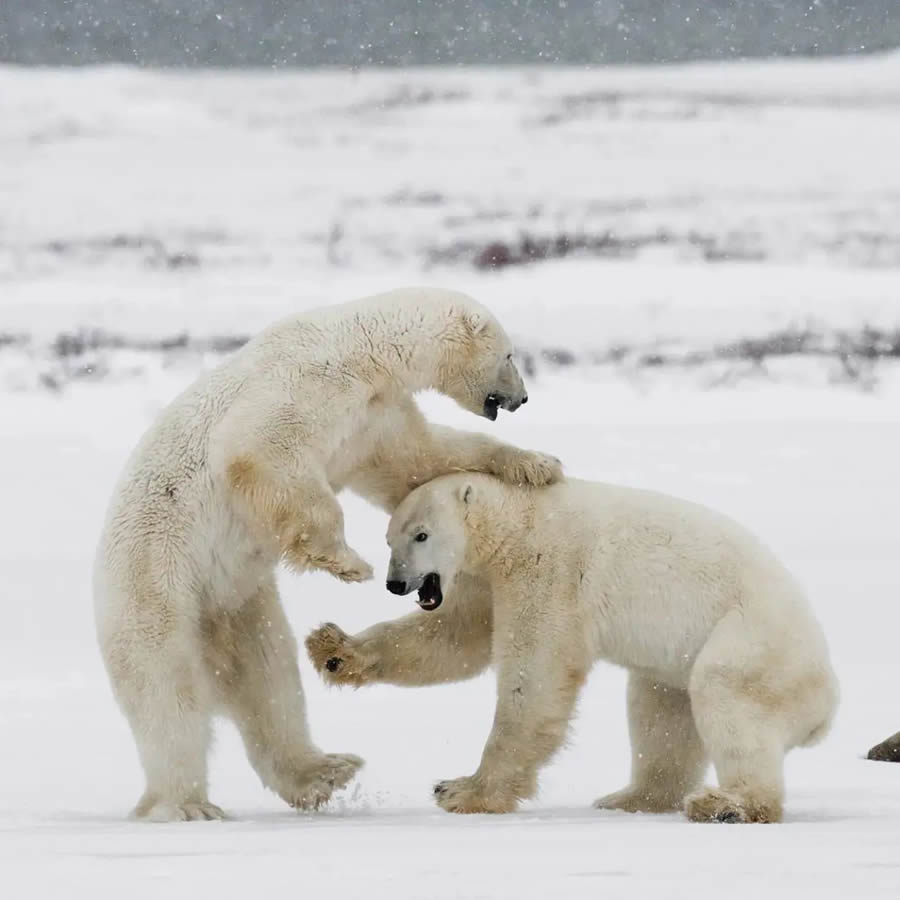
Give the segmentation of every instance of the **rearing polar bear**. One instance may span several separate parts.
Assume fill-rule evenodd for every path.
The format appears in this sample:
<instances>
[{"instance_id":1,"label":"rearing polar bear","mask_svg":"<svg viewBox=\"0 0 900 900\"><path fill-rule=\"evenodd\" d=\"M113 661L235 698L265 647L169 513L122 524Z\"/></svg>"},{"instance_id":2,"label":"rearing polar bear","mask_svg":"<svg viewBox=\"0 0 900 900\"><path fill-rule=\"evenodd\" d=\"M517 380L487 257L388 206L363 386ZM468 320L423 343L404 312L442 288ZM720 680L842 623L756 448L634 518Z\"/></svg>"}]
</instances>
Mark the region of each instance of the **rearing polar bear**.
<instances>
[{"instance_id":1,"label":"rearing polar bear","mask_svg":"<svg viewBox=\"0 0 900 900\"><path fill-rule=\"evenodd\" d=\"M221 818L223 812L207 799L207 761L212 713L220 711L234 718L261 781L295 807L316 807L352 778L362 760L352 755L324 754L310 741L293 637L278 597L274 572L279 560L299 571L319 567L346 581L365 581L373 570L345 543L342 511L334 494L346 486L389 511L417 484L453 470L490 472L513 483L545 484L560 477L559 460L499 443L487 437L427 424L411 397L414 391L433 387L475 413L494 419L500 407L513 410L528 400L507 335L486 309L462 294L443 290L405 289L315 311L277 323L183 393L163 413L136 448L114 492L95 565L95 606L100 644L115 695L132 728L146 777L146 789L134 813L155 820Z\"/></svg>"},{"instance_id":2,"label":"rearing polar bear","mask_svg":"<svg viewBox=\"0 0 900 900\"><path fill-rule=\"evenodd\" d=\"M564 739L580 686L596 660L604 659L629 669L628 705L633 761L631 785L596 802L602 808L657 812L683 808L690 819L774 823L783 815L783 757L790 748L815 742L827 732L838 696L824 637L797 584L772 553L736 523L708 509L657 493L572 480L537 490L510 486L488 476L447 475L416 489L394 512L388 531L391 559L387 587L397 594L418 590L421 611L350 637L333 625L324 625L306 638L311 659L327 682L358 685L370 683L425 684L474 677L492 661L497 670L497 704L493 727L476 774L437 784L437 803L451 812L509 812L536 791L538 769L555 753ZM719 788L697 788L710 759L718 772ZM455 589L472 577L484 579L488 588L479 594Z\"/></svg>"}]
</instances>

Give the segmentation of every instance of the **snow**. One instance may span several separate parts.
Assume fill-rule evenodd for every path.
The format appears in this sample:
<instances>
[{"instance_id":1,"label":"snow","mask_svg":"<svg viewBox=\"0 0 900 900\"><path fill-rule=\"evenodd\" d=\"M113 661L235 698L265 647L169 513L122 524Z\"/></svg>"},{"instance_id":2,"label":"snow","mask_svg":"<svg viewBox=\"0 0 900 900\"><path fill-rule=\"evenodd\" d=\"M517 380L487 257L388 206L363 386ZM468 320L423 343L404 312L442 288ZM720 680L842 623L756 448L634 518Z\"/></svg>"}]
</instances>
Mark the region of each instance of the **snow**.
<instances>
[{"instance_id":1,"label":"snow","mask_svg":"<svg viewBox=\"0 0 900 900\"><path fill-rule=\"evenodd\" d=\"M48 340L84 325L140 334L244 334L287 312L402 283L453 283L486 296L527 344L569 339L596 350L646 334L683 339L742 336L790 323L842 327L850 304L855 323L896 321L895 267L900 260L900 60L895 54L850 61L723 64L596 70L420 70L288 73L158 72L126 69L26 70L0 67L0 305L4 331ZM487 277L471 263L495 241L519 242L523 239L614 239L625 243L538 267L510 267ZM602 333L584 329L584 309L598 304L609 311Z\"/></svg>"},{"instance_id":2,"label":"snow","mask_svg":"<svg viewBox=\"0 0 900 900\"><path fill-rule=\"evenodd\" d=\"M489 675L465 684L417 690L381 687L351 693L325 689L303 659L303 675L315 739L326 749L358 752L368 760L357 784L320 815L296 815L260 787L230 726L222 725L212 767L211 796L235 817L226 824L151 826L124 821L142 786L128 729L112 702L93 641L89 563L109 489L126 453L167 395L152 385L75 387L63 399L47 394L6 395L0 436L6 468L0 558L7 598L0 657L0 713L4 735L0 787L0 870L22 898L78 888L100 898L128 889L135 897L215 891L230 896L269 885L334 896L450 897L643 896L758 896L896 896L900 821L900 768L861 760L867 747L898 728L896 697L896 466L900 445L896 399L827 394L817 409L814 390L786 400L779 389L727 394L732 410L723 416L722 394L684 394L674 412L672 397L639 395L560 377L532 383L532 403L489 428L511 440L558 453L573 474L662 489L714 505L741 519L777 549L805 583L829 635L844 698L834 733L822 746L789 756L787 819L780 827L693 826L677 816L633 816L592 811L590 800L625 783L628 767L622 672L598 665L583 694L569 747L544 770L540 797L507 818L457 818L438 812L429 798L432 781L473 771L490 726L494 690ZM354 498L346 498L349 538L377 567L377 582L349 588L320 575L282 578L284 601L298 636L327 619L353 630L408 611L410 604L381 588L387 561L383 515ZM425 398L428 414L453 424L479 428L479 422L435 398Z\"/></svg>"},{"instance_id":3,"label":"snow","mask_svg":"<svg viewBox=\"0 0 900 900\"><path fill-rule=\"evenodd\" d=\"M494 713L492 677L431 689L326 690L302 659L313 735L326 750L358 752L368 761L357 782L322 813L299 816L261 788L230 725L222 722L212 764L210 796L234 817L226 823L143 825L125 820L142 787L129 730L113 703L95 645L89 584L93 551L113 481L136 440L166 402L217 354L181 356L124 349L115 358L115 377L74 379L54 392L37 387L59 333L94 327L138 337L246 335L282 313L413 281L468 289L494 307L524 348L589 354L616 345L702 347L797 326L828 330L900 326L894 242L900 193L900 56L851 61L576 71L193 74L106 69L72 71L0 69L0 335L27 335L30 344L0 346L0 557L5 610L0 642L0 882L10 896L238 896L269 889L333 898L759 897L895 898L900 884L900 767L864 761L867 748L899 728L897 462L900 457L900 374L886 362L867 393L837 379L816 360L787 360L712 390L681 370L626 371L608 366L537 367L527 407L490 425L431 395L422 404L431 418L558 454L571 474L660 489L714 506L740 519L774 547L803 581L830 640L844 698L834 731L824 744L788 757L786 822L770 827L700 826L678 817L594 812L591 800L626 783L628 768L623 672L599 664L584 689L569 746L542 772L540 796L505 817L452 817L433 806L430 784L474 771ZM428 262L429 247L574 227L758 234L762 258L714 263L683 250L655 247L618 260L577 257L484 273L465 259ZM281 577L284 602L298 637L328 619L351 631L410 610L410 601L384 591L386 517L355 498L345 497L349 541L376 565L376 582L348 587L320 575ZM533 124L574 94L596 96L561 126ZM843 249L839 239L862 229L883 239L884 254ZM618 117L602 111L604 91L625 97ZM157 256L194 252L197 264L169 265ZM330 259L327 236L337 221L344 233Z\"/></svg>"}]
</instances>

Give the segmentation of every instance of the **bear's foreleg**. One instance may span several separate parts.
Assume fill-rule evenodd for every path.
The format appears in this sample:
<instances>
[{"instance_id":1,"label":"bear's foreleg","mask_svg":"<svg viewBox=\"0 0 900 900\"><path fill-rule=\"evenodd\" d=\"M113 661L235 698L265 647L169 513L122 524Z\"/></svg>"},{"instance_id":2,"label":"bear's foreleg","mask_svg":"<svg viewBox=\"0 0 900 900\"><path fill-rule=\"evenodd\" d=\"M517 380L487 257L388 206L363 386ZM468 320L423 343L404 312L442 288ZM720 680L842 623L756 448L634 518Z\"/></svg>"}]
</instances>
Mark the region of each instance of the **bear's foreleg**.
<instances>
[{"instance_id":1,"label":"bear's foreleg","mask_svg":"<svg viewBox=\"0 0 900 900\"><path fill-rule=\"evenodd\" d=\"M441 475L457 472L472 472L492 475L511 485L540 487L562 480L562 463L555 457L541 452L524 449L499 441L486 435L460 431L444 426L426 424L428 432L425 442L426 447L433 448L438 464L416 483L423 483Z\"/></svg>"},{"instance_id":2,"label":"bear's foreleg","mask_svg":"<svg viewBox=\"0 0 900 900\"><path fill-rule=\"evenodd\" d=\"M279 465L269 458L276 453L277 445L256 456L245 453L233 455L225 462L225 474L229 488L238 496L260 527L275 540L280 556L288 565L301 572L311 568L321 569L346 582L359 582L371 579L374 570L345 542L343 511L332 489L314 461L297 456Z\"/></svg>"},{"instance_id":3,"label":"bear's foreleg","mask_svg":"<svg viewBox=\"0 0 900 900\"><path fill-rule=\"evenodd\" d=\"M497 703L492 730L483 752L481 763L474 775L438 783L434 790L437 803L445 810L458 813L503 813L515 810L520 800L529 798L536 792L538 770L563 744L586 669L573 650L579 643L563 630L543 633L539 617L523 614L498 616L495 626L494 660L497 667Z\"/></svg>"},{"instance_id":4,"label":"bear's foreleg","mask_svg":"<svg viewBox=\"0 0 900 900\"><path fill-rule=\"evenodd\" d=\"M563 479L560 460L547 454L523 449L498 441L489 436L428 423L411 399L400 401L392 413L394 417L390 429L385 430L369 457L348 479L347 487L371 502L390 512L416 487L442 475L460 472L474 472L494 475L509 483L542 486Z\"/></svg>"},{"instance_id":5,"label":"bear's foreleg","mask_svg":"<svg viewBox=\"0 0 900 900\"><path fill-rule=\"evenodd\" d=\"M360 686L379 682L405 686L424 686L468 679L478 675L489 665L491 656L492 616L488 584L462 574L457 579L452 595L439 610L433 612L417 611L395 620L378 624L354 636L348 635L330 622L308 634L306 646L311 661L326 682L336 685Z\"/></svg>"}]
</instances>

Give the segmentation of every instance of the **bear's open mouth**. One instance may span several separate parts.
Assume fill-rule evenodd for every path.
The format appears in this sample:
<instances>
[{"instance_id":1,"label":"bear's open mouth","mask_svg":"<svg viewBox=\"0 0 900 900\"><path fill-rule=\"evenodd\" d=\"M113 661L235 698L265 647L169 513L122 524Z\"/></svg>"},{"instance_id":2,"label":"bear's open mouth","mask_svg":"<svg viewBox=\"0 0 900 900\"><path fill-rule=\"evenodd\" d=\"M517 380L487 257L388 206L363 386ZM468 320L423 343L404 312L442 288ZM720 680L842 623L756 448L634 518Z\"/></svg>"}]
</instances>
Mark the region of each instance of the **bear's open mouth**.
<instances>
[{"instance_id":1,"label":"bear's open mouth","mask_svg":"<svg viewBox=\"0 0 900 900\"><path fill-rule=\"evenodd\" d=\"M443 599L439 574L433 572L426 575L422 584L418 591L418 598L417 603L423 610L430 611L437 609L441 604Z\"/></svg>"},{"instance_id":2,"label":"bear's open mouth","mask_svg":"<svg viewBox=\"0 0 900 900\"><path fill-rule=\"evenodd\" d=\"M527 394L523 394L520 400L499 392L493 391L485 397L483 405L483 415L492 421L496 420L498 412L501 408L510 412L514 412L523 404L527 402Z\"/></svg>"},{"instance_id":3,"label":"bear's open mouth","mask_svg":"<svg viewBox=\"0 0 900 900\"><path fill-rule=\"evenodd\" d=\"M493 392L488 394L485 398L483 406L483 413L485 417L492 421L496 421L499 408L504 404L506 399L500 394Z\"/></svg>"}]
</instances>

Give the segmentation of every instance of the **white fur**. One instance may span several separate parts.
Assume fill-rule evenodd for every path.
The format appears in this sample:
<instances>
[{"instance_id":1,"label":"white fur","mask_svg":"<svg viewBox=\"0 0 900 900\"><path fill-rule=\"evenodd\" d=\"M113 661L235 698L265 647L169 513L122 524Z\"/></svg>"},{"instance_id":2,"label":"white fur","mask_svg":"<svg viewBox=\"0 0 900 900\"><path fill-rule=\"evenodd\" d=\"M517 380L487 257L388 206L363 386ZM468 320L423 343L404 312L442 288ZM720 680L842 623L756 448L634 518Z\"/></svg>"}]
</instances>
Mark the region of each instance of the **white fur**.
<instances>
[{"instance_id":1,"label":"white fur","mask_svg":"<svg viewBox=\"0 0 900 900\"><path fill-rule=\"evenodd\" d=\"M221 712L234 718L261 780L293 806L316 807L350 779L362 762L355 756L322 754L310 740L296 660L296 645L281 607L273 572L281 559L299 571L318 566L349 582L370 578L372 569L344 542L342 513L334 493L347 486L390 511L414 486L440 474L460 470L487 471L516 482L546 483L560 476L558 460L504 445L486 437L427 425L413 401L412 392L432 386L474 412L482 412L487 393L502 393L510 409L525 401L524 387L511 359L510 341L489 313L468 297L448 291L408 289L316 311L274 325L176 399L142 439L128 463L112 499L95 566L95 600L99 641L116 696L131 725L148 783L134 813L154 820L219 818L223 812L208 801L206 765L212 713Z\"/></svg>"},{"instance_id":2,"label":"white fur","mask_svg":"<svg viewBox=\"0 0 900 900\"><path fill-rule=\"evenodd\" d=\"M630 673L628 701L633 754L632 784L595 805L632 811L663 811L683 807L690 818L705 821L778 821L783 811L783 755L793 747L811 743L826 734L836 706L837 689L824 638L796 582L769 550L736 523L706 508L660 494L572 480L541 489L515 488L483 476L447 475L417 489L396 510L390 524L391 567L415 587L430 572L439 573L446 598L438 611L417 613L351 638L329 624L306 640L314 663L332 683L430 683L473 676L492 661L498 672L498 701L494 725L476 774L437 785L438 804L454 812L505 812L536 791L538 769L561 746L581 683L594 662L603 659L626 667ZM715 764L720 788L696 790L710 759ZM467 587L475 578L485 586L480 598Z\"/></svg>"}]
</instances>

